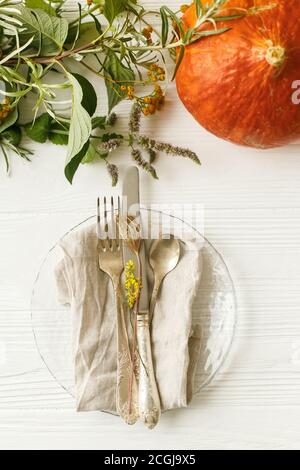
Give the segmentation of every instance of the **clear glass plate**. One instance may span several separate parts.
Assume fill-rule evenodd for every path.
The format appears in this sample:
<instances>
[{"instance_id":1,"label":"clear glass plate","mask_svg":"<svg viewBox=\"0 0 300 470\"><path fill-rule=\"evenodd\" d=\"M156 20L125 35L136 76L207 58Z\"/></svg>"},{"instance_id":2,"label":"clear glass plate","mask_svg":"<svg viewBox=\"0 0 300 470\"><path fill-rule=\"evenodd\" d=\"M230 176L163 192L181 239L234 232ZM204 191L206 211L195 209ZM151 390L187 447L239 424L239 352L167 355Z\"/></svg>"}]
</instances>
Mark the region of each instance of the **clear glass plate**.
<instances>
[{"instance_id":1,"label":"clear glass plate","mask_svg":"<svg viewBox=\"0 0 300 470\"><path fill-rule=\"evenodd\" d=\"M195 390L197 394L209 384L222 367L231 347L235 330L237 314L236 299L234 285L228 269L222 257L207 239L188 223L179 218L157 211L146 211L156 217L165 226L172 227L172 232L183 229L199 241L199 247L202 251L203 261L203 269L201 282L193 307L193 322L201 324L202 334L202 343L195 381ZM41 266L33 287L31 307L33 331L38 351L50 373L58 383L62 387L72 395L74 394L74 388L72 350L72 319L70 307L63 307L58 303L54 275L54 268L61 254L61 250L58 242L48 253ZM90 217L73 228L61 238L63 238L74 231L81 230L87 225L93 224L94 217Z\"/></svg>"}]
</instances>

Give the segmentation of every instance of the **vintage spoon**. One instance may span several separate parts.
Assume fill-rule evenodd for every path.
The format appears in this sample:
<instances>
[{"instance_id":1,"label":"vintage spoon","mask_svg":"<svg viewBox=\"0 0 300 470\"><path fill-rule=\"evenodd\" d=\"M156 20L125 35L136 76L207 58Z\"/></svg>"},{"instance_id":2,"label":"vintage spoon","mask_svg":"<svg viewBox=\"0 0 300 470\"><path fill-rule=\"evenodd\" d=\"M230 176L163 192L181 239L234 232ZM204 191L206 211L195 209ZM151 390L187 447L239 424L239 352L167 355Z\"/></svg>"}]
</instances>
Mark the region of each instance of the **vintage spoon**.
<instances>
[{"instance_id":1,"label":"vintage spoon","mask_svg":"<svg viewBox=\"0 0 300 470\"><path fill-rule=\"evenodd\" d=\"M152 319L157 299L161 284L166 275L172 271L177 266L180 256L180 242L176 239L172 237L168 239L163 239L163 238L153 241L150 250L149 257L149 261L151 266L154 273L154 285L151 298L149 311L150 315L150 322Z\"/></svg>"}]
</instances>

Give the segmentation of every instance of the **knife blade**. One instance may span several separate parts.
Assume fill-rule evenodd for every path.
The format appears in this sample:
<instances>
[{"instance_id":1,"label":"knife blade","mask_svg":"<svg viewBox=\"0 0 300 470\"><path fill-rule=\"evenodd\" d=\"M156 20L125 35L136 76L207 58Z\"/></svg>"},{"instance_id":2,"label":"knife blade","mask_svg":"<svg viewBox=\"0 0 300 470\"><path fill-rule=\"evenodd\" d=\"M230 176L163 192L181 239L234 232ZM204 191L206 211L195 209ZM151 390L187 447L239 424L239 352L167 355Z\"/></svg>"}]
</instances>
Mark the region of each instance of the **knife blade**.
<instances>
[{"instance_id":1,"label":"knife blade","mask_svg":"<svg viewBox=\"0 0 300 470\"><path fill-rule=\"evenodd\" d=\"M142 217L140 209L140 197L139 174L138 167L132 166L126 172L123 182L123 191L122 193L123 197L122 214L124 217L128 216L134 219L136 224L139 225L142 239L144 235ZM147 267L146 250L144 241L142 240L140 251L140 260L142 268L142 288L139 301L140 312L149 312L149 291L147 277ZM124 242L123 247L123 254L125 263L131 259L132 259L132 253Z\"/></svg>"}]
</instances>

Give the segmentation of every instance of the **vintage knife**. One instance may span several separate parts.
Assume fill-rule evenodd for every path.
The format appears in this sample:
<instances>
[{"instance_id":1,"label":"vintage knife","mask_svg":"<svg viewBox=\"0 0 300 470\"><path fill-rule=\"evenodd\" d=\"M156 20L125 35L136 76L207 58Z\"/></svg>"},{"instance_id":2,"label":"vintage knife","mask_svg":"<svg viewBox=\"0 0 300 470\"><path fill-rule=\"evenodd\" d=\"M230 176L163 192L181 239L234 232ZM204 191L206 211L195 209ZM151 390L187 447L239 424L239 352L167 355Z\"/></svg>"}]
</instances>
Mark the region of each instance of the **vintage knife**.
<instances>
[{"instance_id":1,"label":"vintage knife","mask_svg":"<svg viewBox=\"0 0 300 470\"><path fill-rule=\"evenodd\" d=\"M140 295L139 306L139 310L137 322L137 338L139 365L139 382L138 386L139 394L138 400L140 417L147 427L152 428L156 425L159 419L161 411L160 400L155 377L152 356L151 341L149 325L149 294L147 278L147 263L145 241L141 240L139 255L142 268L142 289ZM139 173L138 168L134 166L128 169L123 181L123 217L127 217L134 218L134 223L140 227L140 232L142 239L144 234L143 230L141 213L140 208ZM125 262L132 258L133 255L124 242L123 246Z\"/></svg>"}]
</instances>

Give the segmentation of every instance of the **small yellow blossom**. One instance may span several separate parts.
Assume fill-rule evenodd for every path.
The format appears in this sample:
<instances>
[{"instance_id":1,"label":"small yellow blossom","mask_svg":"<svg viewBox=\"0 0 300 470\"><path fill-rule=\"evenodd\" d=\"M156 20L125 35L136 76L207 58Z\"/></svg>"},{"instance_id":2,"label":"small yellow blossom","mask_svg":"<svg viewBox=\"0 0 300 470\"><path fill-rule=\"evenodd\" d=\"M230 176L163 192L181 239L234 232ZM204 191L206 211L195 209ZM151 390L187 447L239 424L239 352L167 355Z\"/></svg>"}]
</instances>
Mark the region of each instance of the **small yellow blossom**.
<instances>
[{"instance_id":1,"label":"small yellow blossom","mask_svg":"<svg viewBox=\"0 0 300 470\"><path fill-rule=\"evenodd\" d=\"M160 85L156 84L152 93L151 95L145 96L140 100L141 104L141 108L144 115L147 116L154 114L156 111L160 110L162 106L164 103L165 97L164 99L163 91Z\"/></svg>"},{"instance_id":2,"label":"small yellow blossom","mask_svg":"<svg viewBox=\"0 0 300 470\"><path fill-rule=\"evenodd\" d=\"M142 30L142 34L146 39L151 40L151 35L153 31L153 30L152 26L149 25Z\"/></svg>"},{"instance_id":3,"label":"small yellow blossom","mask_svg":"<svg viewBox=\"0 0 300 470\"><path fill-rule=\"evenodd\" d=\"M131 260L130 260L126 263L125 268L125 289L127 302L128 306L132 309L134 306L136 302L140 292L142 286L138 278L136 278L135 273L135 266L133 261Z\"/></svg>"},{"instance_id":4,"label":"small yellow blossom","mask_svg":"<svg viewBox=\"0 0 300 470\"><path fill-rule=\"evenodd\" d=\"M148 107L144 107L143 106L142 111L145 116L147 116L151 113L150 112Z\"/></svg>"},{"instance_id":5,"label":"small yellow blossom","mask_svg":"<svg viewBox=\"0 0 300 470\"><path fill-rule=\"evenodd\" d=\"M156 107L154 104L150 104L148 108L149 109L149 113L152 114L154 114L157 108Z\"/></svg>"},{"instance_id":6,"label":"small yellow blossom","mask_svg":"<svg viewBox=\"0 0 300 470\"><path fill-rule=\"evenodd\" d=\"M159 86L161 85L156 85L155 88L155 93L158 95L163 95L163 92L161 87Z\"/></svg>"},{"instance_id":7,"label":"small yellow blossom","mask_svg":"<svg viewBox=\"0 0 300 470\"><path fill-rule=\"evenodd\" d=\"M8 98L6 96L0 105L0 121L4 120L8 115L11 111L10 102Z\"/></svg>"},{"instance_id":8,"label":"small yellow blossom","mask_svg":"<svg viewBox=\"0 0 300 470\"><path fill-rule=\"evenodd\" d=\"M183 14L184 13L189 9L190 5L184 4L180 6L180 10Z\"/></svg>"},{"instance_id":9,"label":"small yellow blossom","mask_svg":"<svg viewBox=\"0 0 300 470\"><path fill-rule=\"evenodd\" d=\"M126 89L123 91L126 91L127 97L129 100L133 100L135 96L134 97L135 90L134 86L130 85L124 88ZM121 88L122 90L122 87Z\"/></svg>"},{"instance_id":10,"label":"small yellow blossom","mask_svg":"<svg viewBox=\"0 0 300 470\"><path fill-rule=\"evenodd\" d=\"M165 79L165 70L161 67L160 67L156 64L151 64L147 73L148 76L150 81L155 82L160 81L164 81Z\"/></svg>"}]
</instances>

